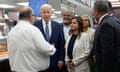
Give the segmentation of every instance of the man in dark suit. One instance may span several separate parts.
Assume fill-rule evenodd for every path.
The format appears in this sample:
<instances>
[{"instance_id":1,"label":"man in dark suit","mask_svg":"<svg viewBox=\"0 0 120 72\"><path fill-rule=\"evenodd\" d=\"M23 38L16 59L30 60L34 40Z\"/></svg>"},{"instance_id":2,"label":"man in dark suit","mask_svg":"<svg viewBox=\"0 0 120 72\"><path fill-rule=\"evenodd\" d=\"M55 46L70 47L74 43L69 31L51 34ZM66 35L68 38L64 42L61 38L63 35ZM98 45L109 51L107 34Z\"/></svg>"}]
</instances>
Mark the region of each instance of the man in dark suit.
<instances>
[{"instance_id":1,"label":"man in dark suit","mask_svg":"<svg viewBox=\"0 0 120 72\"><path fill-rule=\"evenodd\" d=\"M97 19L98 21L99 19L99 25L95 33L94 46L96 50L96 61L98 69L98 72L120 72L120 24L119 24L110 16L109 15L107 12L108 12L108 6L106 2L104 1L96 1L94 5L94 14Z\"/></svg>"},{"instance_id":2,"label":"man in dark suit","mask_svg":"<svg viewBox=\"0 0 120 72\"><path fill-rule=\"evenodd\" d=\"M65 51L64 47L65 39L64 41L64 36L63 32L62 27L59 23L52 20L51 17L52 13L52 9L51 5L47 4L45 4L41 6L40 11L41 11L41 15L42 19L40 21L36 21L36 23L34 25L39 28L46 40L47 41L52 44L55 45L56 49L56 53L52 56L50 58L50 66L48 70L50 72L57 72L63 67L64 63Z\"/></svg>"}]
</instances>

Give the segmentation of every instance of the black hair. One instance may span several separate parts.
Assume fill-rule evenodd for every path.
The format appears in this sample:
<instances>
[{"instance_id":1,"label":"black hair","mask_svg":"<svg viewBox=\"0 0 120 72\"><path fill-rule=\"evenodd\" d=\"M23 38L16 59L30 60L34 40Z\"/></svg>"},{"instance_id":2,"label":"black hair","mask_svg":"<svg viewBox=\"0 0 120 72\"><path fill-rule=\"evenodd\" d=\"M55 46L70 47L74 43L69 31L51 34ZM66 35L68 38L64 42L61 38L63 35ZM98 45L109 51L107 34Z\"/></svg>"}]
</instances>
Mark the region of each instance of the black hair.
<instances>
[{"instance_id":1,"label":"black hair","mask_svg":"<svg viewBox=\"0 0 120 72\"><path fill-rule=\"evenodd\" d=\"M112 5L110 1L107 1L108 6L111 11L113 10Z\"/></svg>"},{"instance_id":2,"label":"black hair","mask_svg":"<svg viewBox=\"0 0 120 72\"><path fill-rule=\"evenodd\" d=\"M108 11L108 7L109 8L107 3L104 1L96 1L94 4L94 8L98 10L98 12L105 13L109 12Z\"/></svg>"},{"instance_id":3,"label":"black hair","mask_svg":"<svg viewBox=\"0 0 120 72\"><path fill-rule=\"evenodd\" d=\"M32 14L32 12L29 8L28 10L21 12L20 11L19 18L20 19L29 19Z\"/></svg>"}]
</instances>

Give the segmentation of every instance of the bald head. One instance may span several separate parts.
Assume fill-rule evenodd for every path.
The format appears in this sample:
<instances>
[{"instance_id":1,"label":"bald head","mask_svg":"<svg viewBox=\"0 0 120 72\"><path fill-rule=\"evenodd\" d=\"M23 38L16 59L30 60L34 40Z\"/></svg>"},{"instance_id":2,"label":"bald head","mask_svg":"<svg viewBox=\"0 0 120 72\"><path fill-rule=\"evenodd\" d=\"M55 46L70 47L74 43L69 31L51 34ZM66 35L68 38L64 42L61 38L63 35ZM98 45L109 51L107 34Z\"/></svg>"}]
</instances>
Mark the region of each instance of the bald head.
<instances>
[{"instance_id":1,"label":"bald head","mask_svg":"<svg viewBox=\"0 0 120 72\"><path fill-rule=\"evenodd\" d=\"M24 7L20 9L19 19L29 19L32 14L32 9L29 7Z\"/></svg>"},{"instance_id":2,"label":"bald head","mask_svg":"<svg viewBox=\"0 0 120 72\"><path fill-rule=\"evenodd\" d=\"M33 12L31 8L29 7L24 7L20 9L19 19L22 20L27 20L31 22L32 24L34 21L34 19L32 15L33 15Z\"/></svg>"}]
</instances>

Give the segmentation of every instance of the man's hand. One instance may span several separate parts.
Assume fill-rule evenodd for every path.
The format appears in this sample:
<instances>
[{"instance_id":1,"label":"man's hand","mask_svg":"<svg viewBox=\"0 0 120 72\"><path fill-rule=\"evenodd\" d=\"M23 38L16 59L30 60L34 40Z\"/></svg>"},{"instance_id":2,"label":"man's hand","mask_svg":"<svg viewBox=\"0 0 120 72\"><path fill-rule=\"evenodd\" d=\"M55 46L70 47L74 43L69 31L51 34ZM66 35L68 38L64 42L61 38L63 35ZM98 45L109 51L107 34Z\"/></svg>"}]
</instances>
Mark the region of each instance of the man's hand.
<instances>
[{"instance_id":1,"label":"man's hand","mask_svg":"<svg viewBox=\"0 0 120 72\"><path fill-rule=\"evenodd\" d=\"M58 66L60 70L63 66L64 64L64 62L63 61L58 61Z\"/></svg>"},{"instance_id":2,"label":"man's hand","mask_svg":"<svg viewBox=\"0 0 120 72\"><path fill-rule=\"evenodd\" d=\"M93 61L95 65L96 62L96 58L97 57L93 56Z\"/></svg>"}]
</instances>

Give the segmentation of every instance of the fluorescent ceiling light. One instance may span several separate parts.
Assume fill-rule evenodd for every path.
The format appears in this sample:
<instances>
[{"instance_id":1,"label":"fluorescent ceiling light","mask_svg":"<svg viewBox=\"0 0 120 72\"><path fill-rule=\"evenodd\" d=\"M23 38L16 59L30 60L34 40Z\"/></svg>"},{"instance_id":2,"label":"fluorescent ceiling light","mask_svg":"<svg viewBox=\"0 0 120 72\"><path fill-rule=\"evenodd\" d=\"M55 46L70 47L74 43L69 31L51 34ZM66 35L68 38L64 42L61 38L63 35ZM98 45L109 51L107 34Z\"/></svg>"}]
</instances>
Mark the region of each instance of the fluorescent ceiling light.
<instances>
[{"instance_id":1,"label":"fluorescent ceiling light","mask_svg":"<svg viewBox=\"0 0 120 72\"><path fill-rule=\"evenodd\" d=\"M4 14L4 18L6 19L10 19L9 18L7 14Z\"/></svg>"},{"instance_id":2,"label":"fluorescent ceiling light","mask_svg":"<svg viewBox=\"0 0 120 72\"><path fill-rule=\"evenodd\" d=\"M54 11L55 14L61 14L63 12L59 11Z\"/></svg>"},{"instance_id":3,"label":"fluorescent ceiling light","mask_svg":"<svg viewBox=\"0 0 120 72\"><path fill-rule=\"evenodd\" d=\"M24 6L28 6L28 2L24 2L20 3L15 3L18 5Z\"/></svg>"},{"instance_id":4,"label":"fluorescent ceiling light","mask_svg":"<svg viewBox=\"0 0 120 72\"><path fill-rule=\"evenodd\" d=\"M52 16L53 16L57 15L53 13Z\"/></svg>"},{"instance_id":5,"label":"fluorescent ceiling light","mask_svg":"<svg viewBox=\"0 0 120 72\"><path fill-rule=\"evenodd\" d=\"M52 7L52 11L55 11L57 9L53 9Z\"/></svg>"},{"instance_id":6,"label":"fluorescent ceiling light","mask_svg":"<svg viewBox=\"0 0 120 72\"><path fill-rule=\"evenodd\" d=\"M107 0L110 1L120 1L118 0Z\"/></svg>"},{"instance_id":7,"label":"fluorescent ceiling light","mask_svg":"<svg viewBox=\"0 0 120 72\"><path fill-rule=\"evenodd\" d=\"M120 2L112 2L112 6L115 7L120 7Z\"/></svg>"},{"instance_id":8,"label":"fluorescent ceiling light","mask_svg":"<svg viewBox=\"0 0 120 72\"><path fill-rule=\"evenodd\" d=\"M57 18L57 16L53 16L55 15L51 16L51 18Z\"/></svg>"},{"instance_id":9,"label":"fluorescent ceiling light","mask_svg":"<svg viewBox=\"0 0 120 72\"><path fill-rule=\"evenodd\" d=\"M6 4L0 4L0 8L15 8L15 6Z\"/></svg>"},{"instance_id":10,"label":"fluorescent ceiling light","mask_svg":"<svg viewBox=\"0 0 120 72\"><path fill-rule=\"evenodd\" d=\"M113 5L113 7L120 7L120 5Z\"/></svg>"},{"instance_id":11,"label":"fluorescent ceiling light","mask_svg":"<svg viewBox=\"0 0 120 72\"><path fill-rule=\"evenodd\" d=\"M78 16L76 13L75 16Z\"/></svg>"},{"instance_id":12,"label":"fluorescent ceiling light","mask_svg":"<svg viewBox=\"0 0 120 72\"><path fill-rule=\"evenodd\" d=\"M111 4L116 5L120 4L120 2L116 2L115 4L114 2Z\"/></svg>"}]
</instances>

